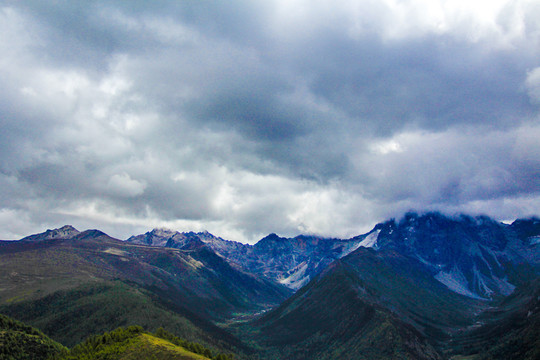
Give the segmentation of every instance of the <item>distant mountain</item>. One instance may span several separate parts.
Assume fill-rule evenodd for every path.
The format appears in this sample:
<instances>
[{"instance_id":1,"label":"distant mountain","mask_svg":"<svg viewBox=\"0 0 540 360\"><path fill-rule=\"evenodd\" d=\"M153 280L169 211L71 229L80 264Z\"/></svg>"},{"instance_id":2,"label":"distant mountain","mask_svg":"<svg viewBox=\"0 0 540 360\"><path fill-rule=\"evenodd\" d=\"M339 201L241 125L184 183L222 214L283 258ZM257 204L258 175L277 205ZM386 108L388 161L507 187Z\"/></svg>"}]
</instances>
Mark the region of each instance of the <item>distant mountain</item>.
<instances>
[{"instance_id":1,"label":"distant mountain","mask_svg":"<svg viewBox=\"0 0 540 360\"><path fill-rule=\"evenodd\" d=\"M360 247L370 247L378 250L391 248L402 254L407 254L428 265L435 278L453 291L474 298L487 298L510 294L520 281L520 270L513 271L515 266L521 267L540 261L540 220L535 218L518 220L511 225L502 224L484 216L474 218L464 215L448 217L436 212L423 214L407 213L401 221L392 220L376 225L374 229L366 234L348 239L337 239L302 235L292 238L284 238L272 233L253 245L224 240L207 232L199 233L190 232L184 233L169 230L155 229L145 234L131 237L126 241L140 244L178 248L183 248L194 242L202 242L231 263L240 266L250 272L261 275L278 282L294 290L298 290L335 260L342 258Z\"/></svg>"},{"instance_id":2,"label":"distant mountain","mask_svg":"<svg viewBox=\"0 0 540 360\"><path fill-rule=\"evenodd\" d=\"M538 265L540 258L540 248L537 241L540 231L540 219L519 220L510 225L500 223L484 216L474 218L469 216L448 217L435 212L422 215L411 213L407 214L398 222L391 220L376 226L380 231L375 244L376 249L393 249L401 254L409 256L425 264L436 279L453 291L472 298L490 298L509 295L517 285L530 279L528 274L535 273L533 268Z\"/></svg>"},{"instance_id":3,"label":"distant mountain","mask_svg":"<svg viewBox=\"0 0 540 360\"><path fill-rule=\"evenodd\" d=\"M207 245L213 250L232 264L242 267L248 271L278 282L294 290L298 290L333 261L346 255L361 246L370 247L376 238L378 230L347 240L302 235L292 238L284 238L271 234L252 245L222 239L207 232L186 232L182 233L164 229L155 229L145 234L130 237L127 242L139 244L177 248L184 248L195 242L201 242Z\"/></svg>"},{"instance_id":4,"label":"distant mountain","mask_svg":"<svg viewBox=\"0 0 540 360\"><path fill-rule=\"evenodd\" d=\"M283 238L272 234L262 239L244 253L234 254L233 260L255 273L261 274L277 281L291 288L296 290L307 284L311 279L322 271L335 260L343 257L361 246L370 246L370 240L375 233L369 233L362 236L346 240L302 235L292 238Z\"/></svg>"},{"instance_id":5,"label":"distant mountain","mask_svg":"<svg viewBox=\"0 0 540 360\"><path fill-rule=\"evenodd\" d=\"M42 233L28 236L20 240L22 241L39 241L55 239L68 239L73 237L79 234L79 231L70 225L66 225L60 228L51 230L50 229Z\"/></svg>"},{"instance_id":6,"label":"distant mountain","mask_svg":"<svg viewBox=\"0 0 540 360\"><path fill-rule=\"evenodd\" d=\"M180 248L193 242L200 242L200 240L197 233L189 232L191 233L181 233L174 231L166 229L155 229L151 231L141 235L133 236L127 239L127 242L143 245L169 247L173 247Z\"/></svg>"}]
</instances>

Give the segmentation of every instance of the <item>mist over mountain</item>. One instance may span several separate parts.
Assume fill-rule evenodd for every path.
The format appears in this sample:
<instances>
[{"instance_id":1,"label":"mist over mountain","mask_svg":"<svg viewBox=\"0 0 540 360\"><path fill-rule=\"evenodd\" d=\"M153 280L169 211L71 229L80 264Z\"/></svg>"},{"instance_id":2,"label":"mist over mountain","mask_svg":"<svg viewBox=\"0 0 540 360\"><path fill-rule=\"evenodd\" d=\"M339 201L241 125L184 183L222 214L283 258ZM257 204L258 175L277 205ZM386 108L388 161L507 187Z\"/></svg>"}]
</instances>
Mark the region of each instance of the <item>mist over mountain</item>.
<instances>
[{"instance_id":1,"label":"mist over mountain","mask_svg":"<svg viewBox=\"0 0 540 360\"><path fill-rule=\"evenodd\" d=\"M377 224L370 232L347 239L300 235L290 239L271 233L253 245L223 239L208 232L181 232L160 228L119 241L98 230L80 231L68 225L13 241L0 242L0 312L38 328L55 341L71 347L89 335L112 330L119 326L140 325L152 332L161 326L181 336L225 352L233 352L241 359L442 359L463 355L476 359L504 359L514 356L534 360L539 337L537 295L540 290L540 219L533 217L504 224L485 216L447 216L437 212L412 213Z\"/></svg>"},{"instance_id":2,"label":"mist over mountain","mask_svg":"<svg viewBox=\"0 0 540 360\"><path fill-rule=\"evenodd\" d=\"M140 359L259 360L408 359L456 360L539 359L540 187L540 0L378 0L88 1L8 1L0 1L0 240L0 288L0 348L0 359L22 358L136 360Z\"/></svg>"},{"instance_id":3,"label":"mist over mountain","mask_svg":"<svg viewBox=\"0 0 540 360\"><path fill-rule=\"evenodd\" d=\"M304 359L354 359L360 357L379 359L409 358L414 359L431 359L448 358L456 354L496 354L493 358L511 358L509 354L524 354L523 358L534 358L540 332L536 318L539 310L537 306L538 278L540 269L538 259L539 249L536 239L540 222L538 218L519 220L510 225L498 223L486 217L471 217L463 215L451 218L437 213L418 214L410 213L398 221L392 220L377 225L371 234L377 234L376 240L369 240L369 247L362 246L328 266L307 285L303 287L281 305L253 323L253 329L241 328L240 332L250 338L264 337L266 355L269 359L285 352L285 357ZM505 342L499 343L494 335L500 336L508 328L511 333L505 334ZM440 276L447 271L451 276ZM523 318L527 313L531 321Z\"/></svg>"},{"instance_id":4,"label":"mist over mountain","mask_svg":"<svg viewBox=\"0 0 540 360\"><path fill-rule=\"evenodd\" d=\"M540 222L538 218L516 220L510 225L497 222L485 216L472 217L465 215L449 217L437 212L429 212L421 215L410 212L398 221L392 220L378 224L370 232L348 239L337 239L302 235L292 238L282 238L275 234L270 234L253 245L224 240L207 232L197 233L192 232L182 233L170 230L155 229L143 235L133 236L126 241L140 244L181 248L192 242L201 241L230 262L240 266L251 272L262 275L297 290L323 270L333 261L341 258L361 247L369 247L378 251L392 249L401 254L412 257L426 265L435 278L454 292L474 298L489 298L499 295L508 295L521 280L512 274L511 268L523 263L538 262L540 258L537 235L539 231Z\"/></svg>"}]
</instances>

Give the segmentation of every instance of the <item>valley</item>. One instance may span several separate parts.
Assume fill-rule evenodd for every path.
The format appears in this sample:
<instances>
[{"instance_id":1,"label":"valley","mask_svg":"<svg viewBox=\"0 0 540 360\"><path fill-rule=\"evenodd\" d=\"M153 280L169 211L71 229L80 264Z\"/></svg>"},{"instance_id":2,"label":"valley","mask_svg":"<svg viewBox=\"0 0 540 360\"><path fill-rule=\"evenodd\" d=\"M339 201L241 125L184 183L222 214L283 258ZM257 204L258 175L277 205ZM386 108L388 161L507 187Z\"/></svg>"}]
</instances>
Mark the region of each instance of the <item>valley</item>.
<instances>
[{"instance_id":1,"label":"valley","mask_svg":"<svg viewBox=\"0 0 540 360\"><path fill-rule=\"evenodd\" d=\"M370 232L348 239L337 239L303 235L287 239L271 233L253 246L223 239L206 232L196 233L157 229L120 241L98 230L79 231L68 226L29 236L18 241L0 241L0 313L37 329L58 347L76 348L90 337L107 333L119 328L138 327L140 333L153 334L158 330L169 337L199 344L214 354L234 354L235 359L475 359L538 359L540 295L540 219L534 218L517 220L511 224L503 224L486 217L457 216L452 217L433 212L424 214L408 213L401 219L392 219L377 225ZM138 334L135 347L161 342ZM169 354L159 358L177 358Z\"/></svg>"}]
</instances>

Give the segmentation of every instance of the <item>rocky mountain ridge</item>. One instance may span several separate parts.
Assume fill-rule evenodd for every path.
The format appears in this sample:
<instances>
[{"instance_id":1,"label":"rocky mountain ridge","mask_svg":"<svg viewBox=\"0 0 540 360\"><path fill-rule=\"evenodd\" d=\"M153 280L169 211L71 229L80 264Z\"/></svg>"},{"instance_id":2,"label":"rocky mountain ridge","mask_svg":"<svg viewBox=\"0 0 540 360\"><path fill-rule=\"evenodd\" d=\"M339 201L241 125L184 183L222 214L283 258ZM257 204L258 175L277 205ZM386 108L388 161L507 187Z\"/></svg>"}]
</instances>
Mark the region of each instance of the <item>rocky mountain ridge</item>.
<instances>
[{"instance_id":1,"label":"rocky mountain ridge","mask_svg":"<svg viewBox=\"0 0 540 360\"><path fill-rule=\"evenodd\" d=\"M534 360L540 335L538 325L538 297L540 286L540 222L538 218L520 219L511 224L503 224L487 217L449 216L431 212L423 214L412 213L376 225L370 232L348 239L335 239L303 235L288 239L271 233L253 246L225 240L207 232L195 233L158 229L121 241L96 230L79 231L69 226L26 237L20 241L0 242L0 303L0 311L69 341L131 321L148 327L172 324L187 337L195 335L223 349L236 349L240 359L251 359L249 353L261 359L395 359L449 359L456 355L471 355L470 359L483 359L482 354L487 347L495 359L518 357ZM84 327L58 320L58 316L79 321ZM108 327L98 327L104 320ZM499 336L505 343L495 343Z\"/></svg>"},{"instance_id":2,"label":"rocky mountain ridge","mask_svg":"<svg viewBox=\"0 0 540 360\"><path fill-rule=\"evenodd\" d=\"M465 215L449 217L435 211L424 214L408 213L400 220L393 219L376 225L370 232L348 239L341 239L302 235L292 238L285 238L270 234L253 245L225 240L207 232L197 233L192 232L182 233L170 230L155 229L145 234L131 237L126 241L145 245L182 248L195 241L202 242L228 261L249 271L267 277L297 291L334 261L347 255L361 247L372 248L378 251L384 249L394 249L400 253L414 257L428 266L435 279L459 294L480 299L510 294L516 286L503 264L536 263L540 260L540 237L539 218L520 219L509 225L497 222L485 216L472 217Z\"/></svg>"},{"instance_id":3,"label":"rocky mountain ridge","mask_svg":"<svg viewBox=\"0 0 540 360\"><path fill-rule=\"evenodd\" d=\"M298 290L333 261L347 255L361 246L372 246L377 230L368 233L351 239L339 239L302 235L292 238L284 238L274 234L270 234L253 245L245 244L217 237L207 232L181 232L165 229L154 229L149 232L128 238L126 242L155 246L161 246L181 249L194 242L202 242L228 261L253 273L261 275L278 282L294 290Z\"/></svg>"}]
</instances>

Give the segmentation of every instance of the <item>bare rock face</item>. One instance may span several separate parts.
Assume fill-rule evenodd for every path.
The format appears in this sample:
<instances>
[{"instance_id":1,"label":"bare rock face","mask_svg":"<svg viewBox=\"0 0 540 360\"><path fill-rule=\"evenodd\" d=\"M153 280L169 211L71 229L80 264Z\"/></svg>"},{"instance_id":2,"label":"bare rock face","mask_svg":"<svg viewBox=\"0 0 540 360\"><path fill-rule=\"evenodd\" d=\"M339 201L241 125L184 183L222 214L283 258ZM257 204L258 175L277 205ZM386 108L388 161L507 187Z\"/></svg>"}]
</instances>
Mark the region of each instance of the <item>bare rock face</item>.
<instances>
[{"instance_id":1,"label":"bare rock face","mask_svg":"<svg viewBox=\"0 0 540 360\"><path fill-rule=\"evenodd\" d=\"M37 241L57 239L70 239L80 234L80 232L71 225L64 225L63 227L56 229L50 230L50 229L42 233L38 234L30 235L20 240L22 241Z\"/></svg>"},{"instance_id":2,"label":"bare rock face","mask_svg":"<svg viewBox=\"0 0 540 360\"><path fill-rule=\"evenodd\" d=\"M298 290L335 260L341 258L361 246L374 247L378 230L346 240L302 235L292 238L284 238L272 233L253 245L245 244L217 237L206 231L202 232L179 232L163 229L155 229L144 234L130 237L127 241L136 244L156 246L162 246L183 249L191 247L200 242L207 246L230 263L255 274L261 275L280 283L294 290Z\"/></svg>"},{"instance_id":3,"label":"bare rock face","mask_svg":"<svg viewBox=\"0 0 540 360\"><path fill-rule=\"evenodd\" d=\"M540 260L540 220L535 218L517 221L510 225L497 222L485 216L472 217L465 215L450 217L437 212L430 212L425 214L409 213L397 221L393 219L377 225L370 232L348 239L327 238L305 235L287 238L271 234L252 245L222 239L207 232L179 232L162 229L155 229L145 234L130 237L127 241L139 244L180 248L188 248L203 243L230 263L282 284L294 290L300 289L333 262L361 248L371 248L377 251L391 249L423 263L434 278L454 292L476 299L486 299L510 294L515 288L520 273L515 266L526 264L537 264Z\"/></svg>"},{"instance_id":4,"label":"bare rock face","mask_svg":"<svg viewBox=\"0 0 540 360\"><path fill-rule=\"evenodd\" d=\"M450 217L434 212L423 214L408 213L399 221L392 220L380 225L381 231L377 238L378 249L391 249L415 259L424 264L432 273L435 278L451 290L465 296L481 299L489 299L500 296L507 296L512 292L524 276L518 269L537 265L540 248L535 245L534 239L540 232L539 227L535 233L534 219L526 221L522 220L510 225L497 222L485 216L472 217L464 215Z\"/></svg>"}]
</instances>

